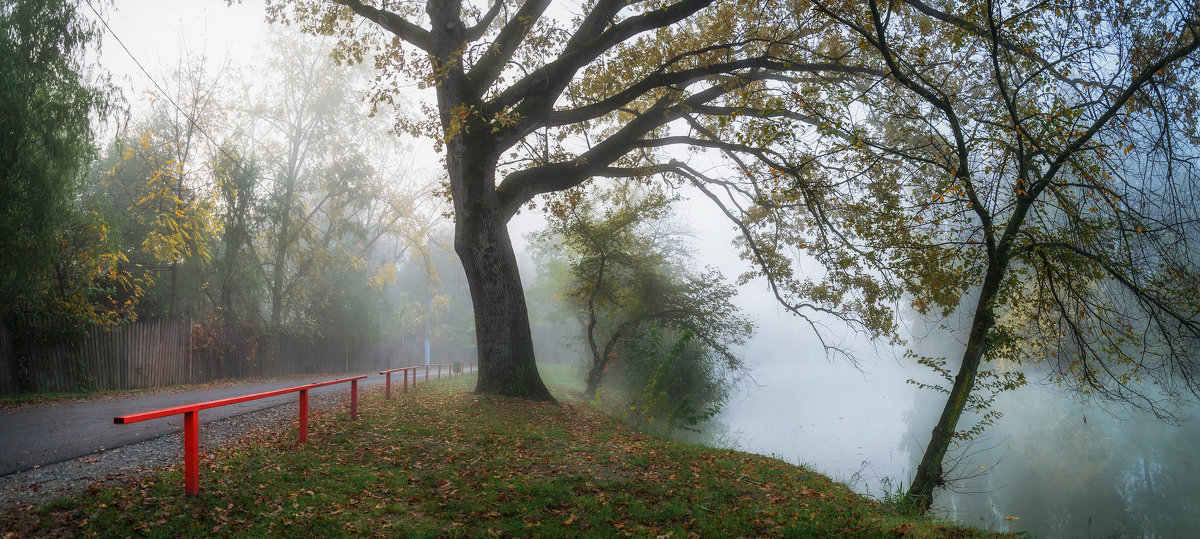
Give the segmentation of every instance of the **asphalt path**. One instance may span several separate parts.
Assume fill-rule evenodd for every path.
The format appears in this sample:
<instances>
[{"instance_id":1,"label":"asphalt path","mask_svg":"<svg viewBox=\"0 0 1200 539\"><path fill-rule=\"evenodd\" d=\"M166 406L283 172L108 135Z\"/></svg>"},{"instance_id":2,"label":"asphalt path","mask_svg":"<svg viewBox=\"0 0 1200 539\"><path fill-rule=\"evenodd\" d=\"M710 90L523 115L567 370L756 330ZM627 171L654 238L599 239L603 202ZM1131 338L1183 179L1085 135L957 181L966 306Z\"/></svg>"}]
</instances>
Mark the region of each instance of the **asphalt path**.
<instances>
[{"instance_id":1,"label":"asphalt path","mask_svg":"<svg viewBox=\"0 0 1200 539\"><path fill-rule=\"evenodd\" d=\"M179 415L122 425L114 424L114 417L280 389L306 384L356 376L352 374L326 374L275 382L242 384L215 389L149 394L130 393L127 397L71 400L0 410L0 476L5 476L178 432L182 430L183 416ZM201 424L298 401L297 392L283 395L198 411ZM384 375L373 374L358 382L360 392L367 387L384 384ZM310 396L349 389L349 382L309 390ZM394 374L393 385L398 382Z\"/></svg>"}]
</instances>

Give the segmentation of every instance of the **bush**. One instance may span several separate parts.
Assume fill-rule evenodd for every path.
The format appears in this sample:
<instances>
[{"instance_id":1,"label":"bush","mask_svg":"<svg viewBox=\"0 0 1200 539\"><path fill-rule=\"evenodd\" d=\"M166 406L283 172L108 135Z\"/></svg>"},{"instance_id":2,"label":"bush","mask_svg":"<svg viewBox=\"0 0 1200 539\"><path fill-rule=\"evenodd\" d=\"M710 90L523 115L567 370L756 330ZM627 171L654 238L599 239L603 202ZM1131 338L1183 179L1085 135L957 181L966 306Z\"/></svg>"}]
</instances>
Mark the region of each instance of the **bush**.
<instances>
[{"instance_id":1,"label":"bush","mask_svg":"<svg viewBox=\"0 0 1200 539\"><path fill-rule=\"evenodd\" d=\"M628 387L632 388L629 419L639 427L670 432L678 428L698 433L701 425L718 414L728 395L728 390L720 372L721 364L710 350L693 342L693 334L689 331L666 335L652 328L646 338L635 343L627 352L629 359L624 375Z\"/></svg>"}]
</instances>

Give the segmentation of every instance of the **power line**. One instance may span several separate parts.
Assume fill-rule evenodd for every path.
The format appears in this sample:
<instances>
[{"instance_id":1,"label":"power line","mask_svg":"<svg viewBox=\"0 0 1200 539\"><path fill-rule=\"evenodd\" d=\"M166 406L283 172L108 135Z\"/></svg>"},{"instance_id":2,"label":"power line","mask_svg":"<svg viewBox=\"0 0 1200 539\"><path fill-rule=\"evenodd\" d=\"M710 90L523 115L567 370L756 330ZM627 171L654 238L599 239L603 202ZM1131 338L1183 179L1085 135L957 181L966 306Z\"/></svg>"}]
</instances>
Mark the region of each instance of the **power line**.
<instances>
[{"instance_id":1,"label":"power line","mask_svg":"<svg viewBox=\"0 0 1200 539\"><path fill-rule=\"evenodd\" d=\"M188 120L191 125L244 174L250 174L242 165L241 161L232 155L220 144L200 125L198 121L180 107L171 96L156 80L116 34L109 25L106 20L93 5L91 0L85 0L89 7L107 31L152 84L167 101L181 114Z\"/></svg>"},{"instance_id":2,"label":"power line","mask_svg":"<svg viewBox=\"0 0 1200 539\"><path fill-rule=\"evenodd\" d=\"M104 27L107 32L118 44L169 104L188 120L188 122L244 175L252 175L243 165L242 161L228 152L224 145L218 143L199 123L195 118L183 109L157 81L124 43L94 6L91 0L85 0L91 10ZM350 252L356 252L360 249L351 249L337 236L329 238L334 242ZM302 214L297 216L299 220L311 227L320 228L306 216ZM272 158L276 158L268 148L263 148Z\"/></svg>"}]
</instances>

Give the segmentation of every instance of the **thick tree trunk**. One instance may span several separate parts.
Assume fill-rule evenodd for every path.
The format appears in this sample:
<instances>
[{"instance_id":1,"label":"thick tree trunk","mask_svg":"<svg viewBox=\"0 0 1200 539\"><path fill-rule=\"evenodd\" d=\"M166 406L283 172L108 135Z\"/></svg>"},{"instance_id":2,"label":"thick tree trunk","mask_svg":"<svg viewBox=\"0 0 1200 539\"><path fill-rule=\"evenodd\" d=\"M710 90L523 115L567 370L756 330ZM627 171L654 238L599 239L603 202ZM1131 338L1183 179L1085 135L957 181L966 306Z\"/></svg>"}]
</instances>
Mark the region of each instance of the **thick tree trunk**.
<instances>
[{"instance_id":1,"label":"thick tree trunk","mask_svg":"<svg viewBox=\"0 0 1200 539\"><path fill-rule=\"evenodd\" d=\"M526 302L513 247L495 192L492 168L467 151L467 146L460 137L448 144L449 155L447 160L456 213L455 248L462 263L471 294L474 313L479 371L476 393L518 396L543 401L553 401L537 370Z\"/></svg>"},{"instance_id":2,"label":"thick tree trunk","mask_svg":"<svg viewBox=\"0 0 1200 539\"><path fill-rule=\"evenodd\" d=\"M461 59L465 28L461 16L462 0L444 0L426 4L432 27L430 54L434 65L441 73L436 86L440 119L446 136L446 166L455 213L455 249L462 263L471 293L475 320L479 374L476 392L524 397L535 400L554 401L537 371L527 308L514 252L507 228L508 215L503 212L497 195L495 173L498 155L493 143L491 126L479 112L480 96L463 72Z\"/></svg>"},{"instance_id":3,"label":"thick tree trunk","mask_svg":"<svg viewBox=\"0 0 1200 539\"><path fill-rule=\"evenodd\" d=\"M456 250L463 264L472 297L475 319L479 374L476 392L525 397L535 400L553 401L537 370L526 303L514 253L505 223L492 218L458 218L456 229Z\"/></svg>"}]
</instances>

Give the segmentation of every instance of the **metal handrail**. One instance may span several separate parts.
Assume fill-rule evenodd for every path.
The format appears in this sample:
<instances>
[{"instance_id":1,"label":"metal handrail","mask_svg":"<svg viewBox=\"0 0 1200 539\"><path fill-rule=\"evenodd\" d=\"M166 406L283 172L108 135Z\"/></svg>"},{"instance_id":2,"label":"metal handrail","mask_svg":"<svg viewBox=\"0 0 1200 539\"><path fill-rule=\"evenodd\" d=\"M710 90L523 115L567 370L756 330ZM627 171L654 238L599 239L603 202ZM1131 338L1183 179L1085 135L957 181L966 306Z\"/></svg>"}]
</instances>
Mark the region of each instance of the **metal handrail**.
<instances>
[{"instance_id":1,"label":"metal handrail","mask_svg":"<svg viewBox=\"0 0 1200 539\"><path fill-rule=\"evenodd\" d=\"M202 410L281 395L294 392L299 392L299 443L307 443L308 405L308 391L317 388L347 382L351 383L351 395L350 406L351 420L357 420L357 390L358 380L365 379L367 374L354 377L314 383L224 399L186 405L115 417L114 424L126 424L182 414L184 418L184 458L185 492L189 495L199 494L199 453L198 449L199 431L198 411Z\"/></svg>"}]
</instances>

